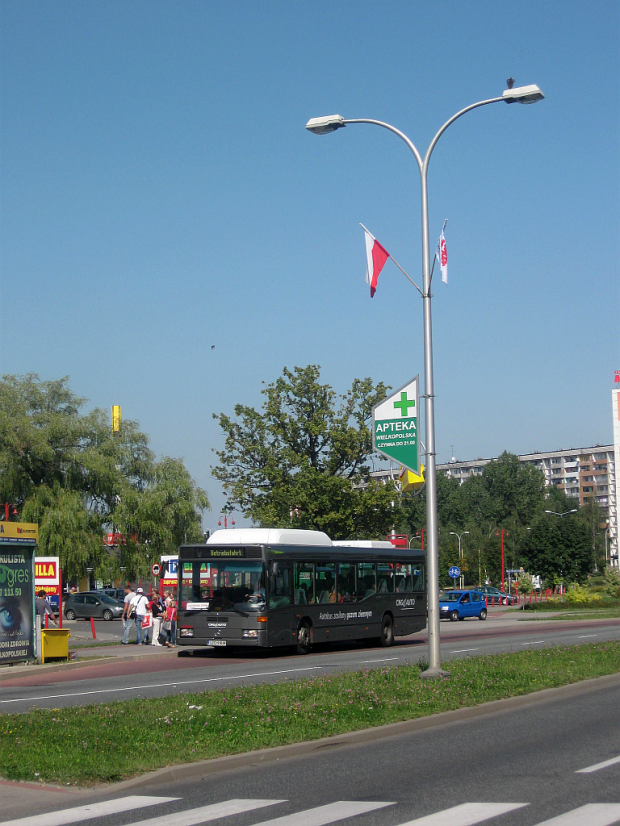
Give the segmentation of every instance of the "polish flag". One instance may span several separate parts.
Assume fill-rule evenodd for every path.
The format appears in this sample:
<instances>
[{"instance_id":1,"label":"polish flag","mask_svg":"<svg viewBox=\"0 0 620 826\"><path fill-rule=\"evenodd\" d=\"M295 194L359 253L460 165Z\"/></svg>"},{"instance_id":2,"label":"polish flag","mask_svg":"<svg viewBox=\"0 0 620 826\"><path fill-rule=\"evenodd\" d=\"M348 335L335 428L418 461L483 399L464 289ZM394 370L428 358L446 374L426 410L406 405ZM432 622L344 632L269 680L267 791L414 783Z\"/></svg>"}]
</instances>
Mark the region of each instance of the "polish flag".
<instances>
[{"instance_id":1,"label":"polish flag","mask_svg":"<svg viewBox=\"0 0 620 826\"><path fill-rule=\"evenodd\" d=\"M366 281L370 286L370 294L372 299L376 291L378 277L385 263L390 255L384 248L365 227L361 225L365 232L365 236L367 259L367 266Z\"/></svg>"},{"instance_id":2,"label":"polish flag","mask_svg":"<svg viewBox=\"0 0 620 826\"><path fill-rule=\"evenodd\" d=\"M447 284L448 282L448 263L446 242L444 234L447 221L446 219L443 226L436 250L436 257L440 265L442 281Z\"/></svg>"}]
</instances>

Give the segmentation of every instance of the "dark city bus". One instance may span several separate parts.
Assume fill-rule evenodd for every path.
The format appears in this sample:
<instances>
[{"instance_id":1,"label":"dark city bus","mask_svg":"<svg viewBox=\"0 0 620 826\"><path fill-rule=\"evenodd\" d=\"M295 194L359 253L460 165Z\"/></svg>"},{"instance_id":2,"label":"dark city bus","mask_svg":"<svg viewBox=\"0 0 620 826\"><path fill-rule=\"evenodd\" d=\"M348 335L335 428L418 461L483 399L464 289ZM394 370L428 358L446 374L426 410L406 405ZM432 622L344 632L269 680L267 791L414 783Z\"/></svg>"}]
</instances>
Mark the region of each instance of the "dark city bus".
<instances>
[{"instance_id":1,"label":"dark city bus","mask_svg":"<svg viewBox=\"0 0 620 826\"><path fill-rule=\"evenodd\" d=\"M389 542L355 541L332 542L326 534L316 531L253 528L216 531L204 545L180 546L178 562L178 614L176 636L177 645L197 647L246 647L265 648L295 646L300 654L307 654L313 644L377 638L383 646L391 646L395 636L405 636L423 629L426 625L425 557L423 551L392 546Z\"/></svg>"}]
</instances>

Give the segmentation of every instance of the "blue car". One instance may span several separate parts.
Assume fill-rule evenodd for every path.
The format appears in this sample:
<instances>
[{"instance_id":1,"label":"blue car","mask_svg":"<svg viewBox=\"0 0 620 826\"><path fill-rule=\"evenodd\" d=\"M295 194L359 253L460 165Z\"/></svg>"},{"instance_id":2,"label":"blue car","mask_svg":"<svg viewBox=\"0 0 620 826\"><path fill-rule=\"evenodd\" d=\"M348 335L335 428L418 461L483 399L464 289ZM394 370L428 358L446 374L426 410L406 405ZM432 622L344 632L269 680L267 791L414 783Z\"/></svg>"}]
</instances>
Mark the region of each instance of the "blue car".
<instances>
[{"instance_id":1,"label":"blue car","mask_svg":"<svg viewBox=\"0 0 620 826\"><path fill-rule=\"evenodd\" d=\"M478 591L474 590L456 590L454 591L447 591L442 594L439 601L440 615L440 619L449 619L452 621L463 620L467 617L476 617L480 620L486 620L487 614L485 595Z\"/></svg>"}]
</instances>

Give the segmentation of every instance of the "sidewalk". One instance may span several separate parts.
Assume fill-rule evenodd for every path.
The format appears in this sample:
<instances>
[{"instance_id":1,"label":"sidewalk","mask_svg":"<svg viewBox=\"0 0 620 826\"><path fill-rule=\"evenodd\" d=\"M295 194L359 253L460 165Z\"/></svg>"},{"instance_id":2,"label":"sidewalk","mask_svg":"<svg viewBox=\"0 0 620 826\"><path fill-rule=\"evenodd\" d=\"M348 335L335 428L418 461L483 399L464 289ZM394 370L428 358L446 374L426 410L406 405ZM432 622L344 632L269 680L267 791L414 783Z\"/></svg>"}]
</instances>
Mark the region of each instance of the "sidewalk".
<instances>
[{"instance_id":1,"label":"sidewalk","mask_svg":"<svg viewBox=\"0 0 620 826\"><path fill-rule=\"evenodd\" d=\"M75 634L72 629L69 641L69 651L77 653L78 660L47 662L43 664L31 663L20 663L0 665L0 682L22 676L54 672L67 669L77 670L96 661L113 660L126 662L151 658L165 659L177 656L178 648L168 648L163 646L143 645L138 645L133 642L123 646L116 635L102 633L93 641L89 626L87 635L79 632Z\"/></svg>"}]
</instances>

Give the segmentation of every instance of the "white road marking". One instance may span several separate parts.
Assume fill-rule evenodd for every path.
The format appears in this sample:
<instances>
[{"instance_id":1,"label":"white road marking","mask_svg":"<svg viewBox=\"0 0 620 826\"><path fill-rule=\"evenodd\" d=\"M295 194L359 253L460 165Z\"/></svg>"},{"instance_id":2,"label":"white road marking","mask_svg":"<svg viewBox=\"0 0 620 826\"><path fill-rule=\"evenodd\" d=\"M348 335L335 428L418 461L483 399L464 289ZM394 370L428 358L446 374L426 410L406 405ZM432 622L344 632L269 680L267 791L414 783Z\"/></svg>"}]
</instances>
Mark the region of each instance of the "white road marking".
<instances>
[{"instance_id":1,"label":"white road marking","mask_svg":"<svg viewBox=\"0 0 620 826\"><path fill-rule=\"evenodd\" d=\"M620 820L620 804L588 804L581 807L538 824L537 826L610 826Z\"/></svg>"},{"instance_id":2,"label":"white road marking","mask_svg":"<svg viewBox=\"0 0 620 826\"><path fill-rule=\"evenodd\" d=\"M591 773L615 764L620 763L620 756L618 756L607 760L593 765L577 771L576 773Z\"/></svg>"},{"instance_id":3,"label":"white road marking","mask_svg":"<svg viewBox=\"0 0 620 826\"><path fill-rule=\"evenodd\" d=\"M392 657L390 658L386 658L371 660L364 661L360 661L360 664L376 663L381 662L393 661L401 659L400 657Z\"/></svg>"},{"instance_id":4,"label":"white road marking","mask_svg":"<svg viewBox=\"0 0 620 826\"><path fill-rule=\"evenodd\" d=\"M539 641L535 641L522 643L521 645L525 646L539 644L544 644L545 642L545 640L541 640Z\"/></svg>"},{"instance_id":5,"label":"white road marking","mask_svg":"<svg viewBox=\"0 0 620 826\"><path fill-rule=\"evenodd\" d=\"M128 796L98 803L66 809L58 811L2 822L2 826L61 826L72 823L81 822L91 819L164 803L181 799L174 797L135 796Z\"/></svg>"},{"instance_id":6,"label":"white road marking","mask_svg":"<svg viewBox=\"0 0 620 826\"><path fill-rule=\"evenodd\" d=\"M234 815L285 802L285 800L265 799L232 799L223 802L174 813L170 813L146 820L136 821L127 826L191 826Z\"/></svg>"},{"instance_id":7,"label":"white road marking","mask_svg":"<svg viewBox=\"0 0 620 826\"><path fill-rule=\"evenodd\" d=\"M590 634L588 635L581 635L577 637L579 639L590 638L599 636L596 634Z\"/></svg>"},{"instance_id":8,"label":"white road marking","mask_svg":"<svg viewBox=\"0 0 620 826\"><path fill-rule=\"evenodd\" d=\"M256 824L256 826L325 826L342 819L373 811L387 806L396 805L392 802L372 802L338 801L333 803L273 819Z\"/></svg>"},{"instance_id":9,"label":"white road marking","mask_svg":"<svg viewBox=\"0 0 620 826\"><path fill-rule=\"evenodd\" d=\"M0 700L0 704L4 704L71 697L89 696L93 695L150 689L164 687L176 687L180 685L188 685L237 680L256 677L268 676L317 670L324 670L325 666L315 666L277 671L221 677L217 677L197 680L179 681L160 684L152 684L96 690L74 693L47 695L35 697L25 697L7 700Z\"/></svg>"},{"instance_id":10,"label":"white road marking","mask_svg":"<svg viewBox=\"0 0 620 826\"><path fill-rule=\"evenodd\" d=\"M471 652L479 650L478 648L472 648L470 649L466 649L456 650L446 653L453 653L451 654L462 653Z\"/></svg>"},{"instance_id":11,"label":"white road marking","mask_svg":"<svg viewBox=\"0 0 620 826\"><path fill-rule=\"evenodd\" d=\"M420 818L401 824L401 826L473 826L486 820L528 805L528 803L466 803Z\"/></svg>"}]
</instances>

